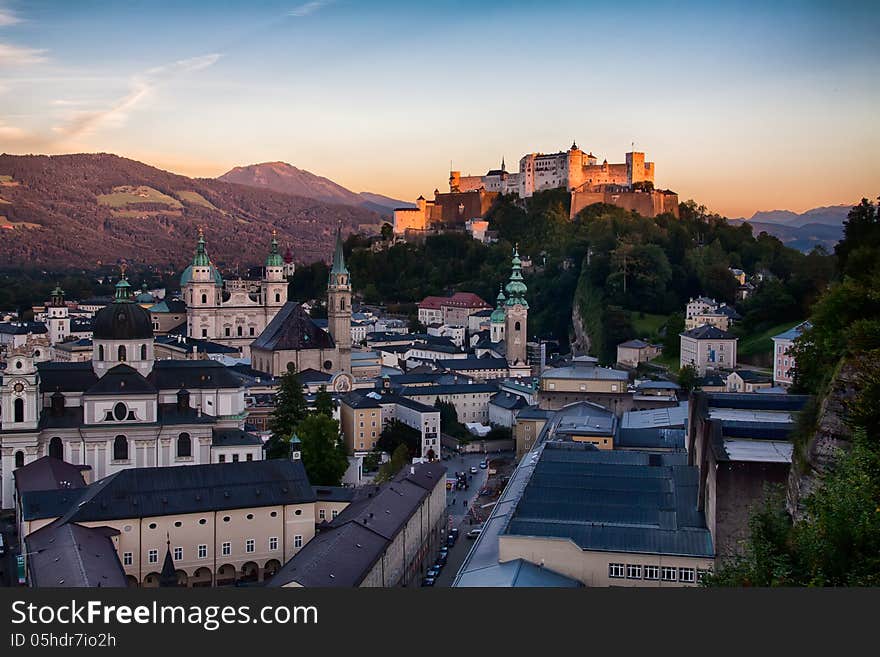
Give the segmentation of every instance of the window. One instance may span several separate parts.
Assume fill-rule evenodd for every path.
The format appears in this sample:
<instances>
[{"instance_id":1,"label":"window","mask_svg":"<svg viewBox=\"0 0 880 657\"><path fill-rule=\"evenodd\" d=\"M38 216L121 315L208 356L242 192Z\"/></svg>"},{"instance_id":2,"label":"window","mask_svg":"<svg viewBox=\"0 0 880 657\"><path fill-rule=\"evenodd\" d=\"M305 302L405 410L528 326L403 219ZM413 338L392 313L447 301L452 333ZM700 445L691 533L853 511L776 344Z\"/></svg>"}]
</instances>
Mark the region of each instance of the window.
<instances>
[{"instance_id":1,"label":"window","mask_svg":"<svg viewBox=\"0 0 880 657\"><path fill-rule=\"evenodd\" d=\"M703 582L706 577L708 576L711 571L704 569L698 569L696 570L697 580L699 582Z\"/></svg>"},{"instance_id":2,"label":"window","mask_svg":"<svg viewBox=\"0 0 880 657\"><path fill-rule=\"evenodd\" d=\"M609 578L623 578L625 573L625 568L624 564L618 563L609 563Z\"/></svg>"},{"instance_id":3,"label":"window","mask_svg":"<svg viewBox=\"0 0 880 657\"><path fill-rule=\"evenodd\" d=\"M255 327L251 326L250 328L249 326L249 332L250 336L254 336L255 334Z\"/></svg>"},{"instance_id":4,"label":"window","mask_svg":"<svg viewBox=\"0 0 880 657\"><path fill-rule=\"evenodd\" d=\"M331 517L334 519L336 518L338 514L338 510L333 509L331 513Z\"/></svg>"},{"instance_id":5,"label":"window","mask_svg":"<svg viewBox=\"0 0 880 657\"><path fill-rule=\"evenodd\" d=\"M238 336L242 336L243 334L243 328L240 324L237 328L237 334Z\"/></svg>"},{"instance_id":6,"label":"window","mask_svg":"<svg viewBox=\"0 0 880 657\"><path fill-rule=\"evenodd\" d=\"M661 577L663 581L676 581L677 575L677 570L675 567L667 566L663 566L661 569Z\"/></svg>"},{"instance_id":7,"label":"window","mask_svg":"<svg viewBox=\"0 0 880 657\"><path fill-rule=\"evenodd\" d=\"M255 550L255 540L253 539L247 539L245 543L245 549L247 553L253 553Z\"/></svg>"},{"instance_id":8,"label":"window","mask_svg":"<svg viewBox=\"0 0 880 657\"><path fill-rule=\"evenodd\" d=\"M18 398L14 400L14 422L24 422L24 407L25 409L24 399Z\"/></svg>"},{"instance_id":9,"label":"window","mask_svg":"<svg viewBox=\"0 0 880 657\"><path fill-rule=\"evenodd\" d=\"M225 463L226 461L226 456L222 454L220 456L219 454L218 461L221 463Z\"/></svg>"},{"instance_id":10,"label":"window","mask_svg":"<svg viewBox=\"0 0 880 657\"><path fill-rule=\"evenodd\" d=\"M207 296L206 294L202 294L201 297L201 302L202 304L206 304L207 302Z\"/></svg>"},{"instance_id":11,"label":"window","mask_svg":"<svg viewBox=\"0 0 880 657\"><path fill-rule=\"evenodd\" d=\"M238 462L239 460L239 454L233 454L232 461L234 462Z\"/></svg>"},{"instance_id":12,"label":"window","mask_svg":"<svg viewBox=\"0 0 880 657\"><path fill-rule=\"evenodd\" d=\"M179 435L177 441L177 458L192 457L191 442L190 434L184 432Z\"/></svg>"},{"instance_id":13,"label":"window","mask_svg":"<svg viewBox=\"0 0 880 657\"><path fill-rule=\"evenodd\" d=\"M207 559L207 544L200 544L197 548L198 559Z\"/></svg>"},{"instance_id":14,"label":"window","mask_svg":"<svg viewBox=\"0 0 880 657\"><path fill-rule=\"evenodd\" d=\"M248 453L247 455L246 453L246 461L253 461L253 455L252 453Z\"/></svg>"},{"instance_id":15,"label":"window","mask_svg":"<svg viewBox=\"0 0 880 657\"><path fill-rule=\"evenodd\" d=\"M275 301L276 303L280 302L280 293L276 292L275 295Z\"/></svg>"},{"instance_id":16,"label":"window","mask_svg":"<svg viewBox=\"0 0 880 657\"><path fill-rule=\"evenodd\" d=\"M175 561L181 561L183 558L183 548L181 547L175 547L173 550L173 557Z\"/></svg>"},{"instance_id":17,"label":"window","mask_svg":"<svg viewBox=\"0 0 880 657\"><path fill-rule=\"evenodd\" d=\"M223 542L221 548L221 552L222 556L227 556L231 555L231 543L229 542Z\"/></svg>"},{"instance_id":18,"label":"window","mask_svg":"<svg viewBox=\"0 0 880 657\"><path fill-rule=\"evenodd\" d=\"M649 580L659 580L659 567L655 565L648 565L644 567L644 579Z\"/></svg>"},{"instance_id":19,"label":"window","mask_svg":"<svg viewBox=\"0 0 880 657\"><path fill-rule=\"evenodd\" d=\"M301 548L303 544L303 539L302 535L295 535L294 538L294 547L297 548Z\"/></svg>"},{"instance_id":20,"label":"window","mask_svg":"<svg viewBox=\"0 0 880 657\"><path fill-rule=\"evenodd\" d=\"M131 566L133 563L133 553L131 552L124 552L123 555L123 565L126 566Z\"/></svg>"},{"instance_id":21,"label":"window","mask_svg":"<svg viewBox=\"0 0 880 657\"><path fill-rule=\"evenodd\" d=\"M15 454L15 468L20 468L24 466L24 451L17 451Z\"/></svg>"},{"instance_id":22,"label":"window","mask_svg":"<svg viewBox=\"0 0 880 657\"><path fill-rule=\"evenodd\" d=\"M203 338L207 338L207 329L203 328L202 330L201 328L201 337Z\"/></svg>"},{"instance_id":23,"label":"window","mask_svg":"<svg viewBox=\"0 0 880 657\"><path fill-rule=\"evenodd\" d=\"M125 362L126 360L126 348L123 344L118 347L117 354L117 360L121 362Z\"/></svg>"},{"instance_id":24,"label":"window","mask_svg":"<svg viewBox=\"0 0 880 657\"><path fill-rule=\"evenodd\" d=\"M114 441L113 454L113 459L116 461L125 461L129 459L128 450L128 443L127 438L123 435L117 435Z\"/></svg>"},{"instance_id":25,"label":"window","mask_svg":"<svg viewBox=\"0 0 880 657\"><path fill-rule=\"evenodd\" d=\"M103 345L99 345L98 350L98 360L102 362L105 358L104 351L104 347Z\"/></svg>"},{"instance_id":26,"label":"window","mask_svg":"<svg viewBox=\"0 0 880 657\"><path fill-rule=\"evenodd\" d=\"M319 512L319 519L322 520L326 519L326 513L325 509L320 509Z\"/></svg>"},{"instance_id":27,"label":"window","mask_svg":"<svg viewBox=\"0 0 880 657\"><path fill-rule=\"evenodd\" d=\"M158 550L156 549L150 549L148 552L148 562L151 563L158 563Z\"/></svg>"},{"instance_id":28,"label":"window","mask_svg":"<svg viewBox=\"0 0 880 657\"><path fill-rule=\"evenodd\" d=\"M679 573L679 581L685 583L695 583L695 570L692 568L679 568L678 575Z\"/></svg>"},{"instance_id":29,"label":"window","mask_svg":"<svg viewBox=\"0 0 880 657\"><path fill-rule=\"evenodd\" d=\"M147 360L147 347L146 345L142 345L140 349L140 359L143 360Z\"/></svg>"},{"instance_id":30,"label":"window","mask_svg":"<svg viewBox=\"0 0 880 657\"><path fill-rule=\"evenodd\" d=\"M126 419L128 415L128 411L126 406L123 402L119 402L114 405L113 411L113 415L114 419L118 421L122 421Z\"/></svg>"},{"instance_id":31,"label":"window","mask_svg":"<svg viewBox=\"0 0 880 657\"><path fill-rule=\"evenodd\" d=\"M640 565L627 564L626 571L626 575L627 579L642 579L642 566Z\"/></svg>"},{"instance_id":32,"label":"window","mask_svg":"<svg viewBox=\"0 0 880 657\"><path fill-rule=\"evenodd\" d=\"M269 550L272 551L278 550L278 538L276 537L270 537L269 540Z\"/></svg>"}]
</instances>

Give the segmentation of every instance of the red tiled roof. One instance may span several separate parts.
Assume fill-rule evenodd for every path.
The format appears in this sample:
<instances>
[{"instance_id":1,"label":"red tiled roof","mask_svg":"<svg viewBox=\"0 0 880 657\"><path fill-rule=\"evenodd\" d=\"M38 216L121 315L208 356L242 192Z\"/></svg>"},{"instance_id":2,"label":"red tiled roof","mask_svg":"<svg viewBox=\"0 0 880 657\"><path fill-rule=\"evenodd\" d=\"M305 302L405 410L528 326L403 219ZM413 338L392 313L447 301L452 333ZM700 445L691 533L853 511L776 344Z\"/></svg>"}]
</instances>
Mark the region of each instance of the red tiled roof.
<instances>
[{"instance_id":1,"label":"red tiled roof","mask_svg":"<svg viewBox=\"0 0 880 657\"><path fill-rule=\"evenodd\" d=\"M492 308L484 300L474 293L466 292L458 292L449 297L428 296L419 305L419 309L432 309L439 310L442 306L465 308Z\"/></svg>"}]
</instances>

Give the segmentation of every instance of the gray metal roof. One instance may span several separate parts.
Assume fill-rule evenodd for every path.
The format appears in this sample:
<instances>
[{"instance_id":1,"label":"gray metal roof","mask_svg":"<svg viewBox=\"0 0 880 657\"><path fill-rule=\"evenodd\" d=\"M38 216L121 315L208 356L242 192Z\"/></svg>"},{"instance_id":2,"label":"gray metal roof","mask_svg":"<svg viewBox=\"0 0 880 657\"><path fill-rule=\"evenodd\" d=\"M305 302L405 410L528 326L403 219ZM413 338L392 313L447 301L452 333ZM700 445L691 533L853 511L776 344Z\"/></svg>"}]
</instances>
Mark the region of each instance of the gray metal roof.
<instances>
[{"instance_id":1,"label":"gray metal roof","mask_svg":"<svg viewBox=\"0 0 880 657\"><path fill-rule=\"evenodd\" d=\"M601 380L609 380L626 381L629 376L627 372L606 368L596 366L591 363L577 363L569 366L548 369L543 372L542 378L584 379Z\"/></svg>"},{"instance_id":2,"label":"gray metal roof","mask_svg":"<svg viewBox=\"0 0 880 657\"><path fill-rule=\"evenodd\" d=\"M73 523L54 522L31 533L25 539L25 546L29 555L27 560L30 582L33 587L89 587L105 587L120 588L128 586L127 580L111 537L119 532L108 527L88 527Z\"/></svg>"}]
</instances>

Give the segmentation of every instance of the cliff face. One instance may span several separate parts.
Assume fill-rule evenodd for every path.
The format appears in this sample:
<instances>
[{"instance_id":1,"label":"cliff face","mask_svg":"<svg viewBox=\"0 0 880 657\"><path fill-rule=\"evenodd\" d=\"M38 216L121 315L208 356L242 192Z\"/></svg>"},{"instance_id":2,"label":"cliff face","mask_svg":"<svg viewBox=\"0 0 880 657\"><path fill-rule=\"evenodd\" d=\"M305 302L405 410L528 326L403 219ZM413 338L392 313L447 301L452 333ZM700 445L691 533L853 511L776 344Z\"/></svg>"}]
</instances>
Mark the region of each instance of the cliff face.
<instances>
[{"instance_id":1,"label":"cliff face","mask_svg":"<svg viewBox=\"0 0 880 657\"><path fill-rule=\"evenodd\" d=\"M589 353L591 345L590 337L586 330L583 323L578 295L576 293L572 308L573 339L571 341L572 355L583 355Z\"/></svg>"},{"instance_id":2,"label":"cliff face","mask_svg":"<svg viewBox=\"0 0 880 657\"><path fill-rule=\"evenodd\" d=\"M821 484L821 480L833 469L841 451L849 449L852 437L850 429L845 422L847 414L847 405L856 397L858 390L858 370L867 365L852 359L848 359L843 361L830 383L828 392L820 404L815 432L803 450L801 459L795 458L790 471L787 489L787 509L796 521L803 515L803 500ZM872 365L880 367L880 362Z\"/></svg>"}]
</instances>

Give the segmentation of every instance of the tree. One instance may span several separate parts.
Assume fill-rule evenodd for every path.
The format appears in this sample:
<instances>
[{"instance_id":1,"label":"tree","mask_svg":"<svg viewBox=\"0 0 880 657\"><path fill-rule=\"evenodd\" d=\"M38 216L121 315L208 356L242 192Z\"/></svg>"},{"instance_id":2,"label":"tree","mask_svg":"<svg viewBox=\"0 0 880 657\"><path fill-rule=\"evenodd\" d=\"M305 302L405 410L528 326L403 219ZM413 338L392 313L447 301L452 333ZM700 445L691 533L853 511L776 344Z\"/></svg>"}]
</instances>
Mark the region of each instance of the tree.
<instances>
[{"instance_id":1,"label":"tree","mask_svg":"<svg viewBox=\"0 0 880 657\"><path fill-rule=\"evenodd\" d=\"M395 419L388 422L382 431L377 442L377 447L386 452L393 454L400 445L406 445L409 454L414 457L419 455L421 450L421 433L398 420Z\"/></svg>"},{"instance_id":2,"label":"tree","mask_svg":"<svg viewBox=\"0 0 880 657\"><path fill-rule=\"evenodd\" d=\"M335 404L330 393L326 390L326 386L322 385L317 393L315 403L317 412L324 415L329 418L333 419L333 413L335 409Z\"/></svg>"},{"instance_id":3,"label":"tree","mask_svg":"<svg viewBox=\"0 0 880 657\"><path fill-rule=\"evenodd\" d=\"M302 443L302 461L312 485L329 486L338 486L348 467L347 453L339 434L338 422L319 412L308 416L300 422L297 428L297 434Z\"/></svg>"},{"instance_id":4,"label":"tree","mask_svg":"<svg viewBox=\"0 0 880 657\"><path fill-rule=\"evenodd\" d=\"M693 365L688 364L679 369L677 376L679 386L685 391L688 392L692 391L696 385L698 375L697 371Z\"/></svg>"},{"instance_id":5,"label":"tree","mask_svg":"<svg viewBox=\"0 0 880 657\"><path fill-rule=\"evenodd\" d=\"M404 467L412 460L407 447L403 442L394 451L390 460L382 465L379 472L374 480L381 483L390 480Z\"/></svg>"},{"instance_id":6,"label":"tree","mask_svg":"<svg viewBox=\"0 0 880 657\"><path fill-rule=\"evenodd\" d=\"M450 402L443 402L438 396L435 401L434 407L440 411L440 423L442 432L450 436L463 440L469 440L471 435L464 426L459 422L455 406Z\"/></svg>"},{"instance_id":7,"label":"tree","mask_svg":"<svg viewBox=\"0 0 880 657\"><path fill-rule=\"evenodd\" d=\"M278 391L275 398L276 406L269 419L268 428L272 435L267 443L267 458L287 458L289 441L292 434L299 424L307 416L307 407L302 390L302 386L295 372L287 372L281 378Z\"/></svg>"},{"instance_id":8,"label":"tree","mask_svg":"<svg viewBox=\"0 0 880 657\"><path fill-rule=\"evenodd\" d=\"M381 225L381 234L382 240L387 242L392 239L393 235L393 227L390 223L386 222Z\"/></svg>"}]
</instances>

